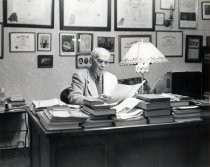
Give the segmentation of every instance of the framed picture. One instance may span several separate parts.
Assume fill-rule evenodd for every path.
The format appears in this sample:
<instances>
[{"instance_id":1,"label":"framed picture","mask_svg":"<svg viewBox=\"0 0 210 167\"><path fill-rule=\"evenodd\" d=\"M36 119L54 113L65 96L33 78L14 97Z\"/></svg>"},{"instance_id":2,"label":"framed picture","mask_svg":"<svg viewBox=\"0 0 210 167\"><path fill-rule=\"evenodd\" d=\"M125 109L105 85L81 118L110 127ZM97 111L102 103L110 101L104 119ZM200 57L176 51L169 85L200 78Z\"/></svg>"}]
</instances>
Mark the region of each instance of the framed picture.
<instances>
[{"instance_id":1,"label":"framed picture","mask_svg":"<svg viewBox=\"0 0 210 167\"><path fill-rule=\"evenodd\" d=\"M179 20L179 28L186 29L196 29L197 27L197 23L198 17L197 19L198 7L198 0L179 0L179 10L178 14Z\"/></svg>"},{"instance_id":2,"label":"framed picture","mask_svg":"<svg viewBox=\"0 0 210 167\"><path fill-rule=\"evenodd\" d=\"M27 0L22 1L16 0L4 0L3 6L4 12L4 25L8 27L26 27L45 28L53 28L54 26L54 0Z\"/></svg>"},{"instance_id":3,"label":"framed picture","mask_svg":"<svg viewBox=\"0 0 210 167\"><path fill-rule=\"evenodd\" d=\"M183 32L181 31L156 31L156 45L159 50L167 57L182 57L183 55Z\"/></svg>"},{"instance_id":4,"label":"framed picture","mask_svg":"<svg viewBox=\"0 0 210 167\"><path fill-rule=\"evenodd\" d=\"M35 52L35 44L36 46L35 39L35 33L31 32L13 32L9 33L9 44L10 52Z\"/></svg>"},{"instance_id":5,"label":"framed picture","mask_svg":"<svg viewBox=\"0 0 210 167\"><path fill-rule=\"evenodd\" d=\"M110 31L111 29L111 0L87 0L83 1L73 0L60 0L60 29L63 30L67 30L96 31Z\"/></svg>"},{"instance_id":6,"label":"framed picture","mask_svg":"<svg viewBox=\"0 0 210 167\"><path fill-rule=\"evenodd\" d=\"M76 67L77 69L86 68L90 67L92 64L91 54L89 53L78 53L76 56Z\"/></svg>"},{"instance_id":7,"label":"framed picture","mask_svg":"<svg viewBox=\"0 0 210 167\"><path fill-rule=\"evenodd\" d=\"M144 42L151 42L151 35L120 35L118 39L119 39L119 64L123 58L128 51L132 45L133 44L137 42L143 41Z\"/></svg>"},{"instance_id":8,"label":"framed picture","mask_svg":"<svg viewBox=\"0 0 210 167\"><path fill-rule=\"evenodd\" d=\"M210 47L208 46L203 46L202 49L202 58L204 63L210 63ZM204 66L203 67L204 69ZM205 74L204 73L204 75L205 75Z\"/></svg>"},{"instance_id":9,"label":"framed picture","mask_svg":"<svg viewBox=\"0 0 210 167\"><path fill-rule=\"evenodd\" d=\"M203 2L201 3L202 11L202 19L205 20L210 20L210 2Z\"/></svg>"},{"instance_id":10,"label":"framed picture","mask_svg":"<svg viewBox=\"0 0 210 167\"><path fill-rule=\"evenodd\" d=\"M148 30L149 31L153 31L154 29L154 23L155 17L154 13L155 9L155 5L154 0L148 0L134 1L136 2L125 0L115 0L114 3L115 10L114 21L115 30L118 31L144 31Z\"/></svg>"},{"instance_id":11,"label":"framed picture","mask_svg":"<svg viewBox=\"0 0 210 167\"><path fill-rule=\"evenodd\" d=\"M164 25L165 15L165 13L157 12L156 13L156 25Z\"/></svg>"},{"instance_id":12,"label":"framed picture","mask_svg":"<svg viewBox=\"0 0 210 167\"><path fill-rule=\"evenodd\" d=\"M173 9L174 11L175 7L175 0L160 0L160 9L164 9L163 10L165 9L168 10Z\"/></svg>"},{"instance_id":13,"label":"framed picture","mask_svg":"<svg viewBox=\"0 0 210 167\"><path fill-rule=\"evenodd\" d=\"M210 36L206 36L206 46L210 47Z\"/></svg>"},{"instance_id":14,"label":"framed picture","mask_svg":"<svg viewBox=\"0 0 210 167\"><path fill-rule=\"evenodd\" d=\"M91 52L93 48L93 34L85 33L79 33L78 36L78 52Z\"/></svg>"},{"instance_id":15,"label":"framed picture","mask_svg":"<svg viewBox=\"0 0 210 167\"><path fill-rule=\"evenodd\" d=\"M201 62L201 53L202 55L201 50L203 41L203 37L198 35L186 35L186 39L185 56L185 62L193 62L193 63L197 62Z\"/></svg>"},{"instance_id":16,"label":"framed picture","mask_svg":"<svg viewBox=\"0 0 210 167\"><path fill-rule=\"evenodd\" d=\"M114 63L115 59L115 55L113 54L111 54L110 61L109 62L110 64Z\"/></svg>"},{"instance_id":17,"label":"framed picture","mask_svg":"<svg viewBox=\"0 0 210 167\"><path fill-rule=\"evenodd\" d=\"M0 23L4 22L3 21L3 0L0 0Z\"/></svg>"},{"instance_id":18,"label":"framed picture","mask_svg":"<svg viewBox=\"0 0 210 167\"><path fill-rule=\"evenodd\" d=\"M37 36L37 50L40 51L51 51L51 43L52 39L51 38L51 34L49 33L38 33Z\"/></svg>"},{"instance_id":19,"label":"framed picture","mask_svg":"<svg viewBox=\"0 0 210 167\"><path fill-rule=\"evenodd\" d=\"M110 52L114 52L115 44L115 37L98 37L97 46L100 47L104 48L110 51Z\"/></svg>"},{"instance_id":20,"label":"framed picture","mask_svg":"<svg viewBox=\"0 0 210 167\"><path fill-rule=\"evenodd\" d=\"M59 39L60 47L60 56L75 56L76 54L77 47L76 42L76 34L64 33L60 33L60 41Z\"/></svg>"},{"instance_id":21,"label":"framed picture","mask_svg":"<svg viewBox=\"0 0 210 167\"><path fill-rule=\"evenodd\" d=\"M37 58L37 62L38 68L53 68L53 55L38 55Z\"/></svg>"},{"instance_id":22,"label":"framed picture","mask_svg":"<svg viewBox=\"0 0 210 167\"><path fill-rule=\"evenodd\" d=\"M0 59L3 59L3 47L4 49L3 45L4 43L3 40L4 42L3 35L4 37L3 32L3 26L1 22L0 24Z\"/></svg>"}]
</instances>

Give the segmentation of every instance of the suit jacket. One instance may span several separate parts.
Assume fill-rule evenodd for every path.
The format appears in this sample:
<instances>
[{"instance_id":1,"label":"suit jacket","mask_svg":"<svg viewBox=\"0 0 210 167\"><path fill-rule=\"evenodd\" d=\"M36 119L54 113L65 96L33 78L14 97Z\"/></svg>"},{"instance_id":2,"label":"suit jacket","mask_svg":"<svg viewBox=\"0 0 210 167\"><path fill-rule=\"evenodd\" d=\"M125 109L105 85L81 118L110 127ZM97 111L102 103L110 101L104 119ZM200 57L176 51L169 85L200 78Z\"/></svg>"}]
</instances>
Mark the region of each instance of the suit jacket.
<instances>
[{"instance_id":1,"label":"suit jacket","mask_svg":"<svg viewBox=\"0 0 210 167\"><path fill-rule=\"evenodd\" d=\"M97 98L98 96L97 88L95 82L95 80L92 74L91 75L91 70L87 69L82 69L73 74L72 78L72 82L71 89L69 95L69 102L73 104L82 104L85 97L92 97ZM103 75L103 94L110 95L110 94L114 89L117 83L117 79L116 76L108 72L104 72Z\"/></svg>"}]
</instances>

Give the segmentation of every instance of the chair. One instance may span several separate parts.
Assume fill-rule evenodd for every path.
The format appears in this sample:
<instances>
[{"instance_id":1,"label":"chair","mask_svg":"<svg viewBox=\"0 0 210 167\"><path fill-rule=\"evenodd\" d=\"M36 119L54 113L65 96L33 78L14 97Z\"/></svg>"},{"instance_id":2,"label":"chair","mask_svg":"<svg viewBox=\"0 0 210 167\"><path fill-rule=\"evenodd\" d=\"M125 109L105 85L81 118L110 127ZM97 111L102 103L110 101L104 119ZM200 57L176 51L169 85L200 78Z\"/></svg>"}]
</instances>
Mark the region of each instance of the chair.
<instances>
[{"instance_id":1,"label":"chair","mask_svg":"<svg viewBox=\"0 0 210 167\"><path fill-rule=\"evenodd\" d=\"M72 87L68 87L66 88L61 92L60 96L60 100L65 103L69 104L68 96L70 92L71 88Z\"/></svg>"}]
</instances>

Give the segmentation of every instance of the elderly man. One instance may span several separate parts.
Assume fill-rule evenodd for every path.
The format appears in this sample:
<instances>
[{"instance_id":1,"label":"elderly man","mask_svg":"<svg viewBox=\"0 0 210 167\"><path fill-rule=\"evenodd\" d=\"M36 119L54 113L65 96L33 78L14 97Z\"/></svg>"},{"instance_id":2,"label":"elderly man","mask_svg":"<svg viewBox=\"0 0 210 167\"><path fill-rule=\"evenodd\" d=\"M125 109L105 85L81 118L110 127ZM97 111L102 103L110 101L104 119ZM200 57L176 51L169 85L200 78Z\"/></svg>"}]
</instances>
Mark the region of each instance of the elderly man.
<instances>
[{"instance_id":1,"label":"elderly man","mask_svg":"<svg viewBox=\"0 0 210 167\"><path fill-rule=\"evenodd\" d=\"M89 97L104 99L104 100L109 99L110 94L114 89L117 83L117 79L116 76L106 71L106 67L107 68L109 64L110 56L111 56L109 51L103 48L98 47L94 49L91 53L92 65L90 68L86 69L81 69L74 73L72 77L72 83L70 92L68 97L69 101L69 103L74 104L83 104L83 100L86 98L91 98Z\"/></svg>"}]
</instances>

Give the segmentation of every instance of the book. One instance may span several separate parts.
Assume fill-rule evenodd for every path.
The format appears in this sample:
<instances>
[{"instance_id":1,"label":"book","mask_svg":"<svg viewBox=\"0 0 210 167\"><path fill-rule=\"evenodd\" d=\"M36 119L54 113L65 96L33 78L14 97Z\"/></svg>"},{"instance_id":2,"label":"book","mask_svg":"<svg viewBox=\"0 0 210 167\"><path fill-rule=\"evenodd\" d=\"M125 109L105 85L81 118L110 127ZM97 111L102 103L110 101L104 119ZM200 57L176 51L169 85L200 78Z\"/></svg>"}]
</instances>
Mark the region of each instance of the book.
<instances>
[{"instance_id":1,"label":"book","mask_svg":"<svg viewBox=\"0 0 210 167\"><path fill-rule=\"evenodd\" d=\"M37 113L38 116L40 121L46 130L59 130L74 129L81 129L80 125L79 127L79 122L77 121L60 122L51 122L48 118L44 112L45 111L41 111Z\"/></svg>"},{"instance_id":2,"label":"book","mask_svg":"<svg viewBox=\"0 0 210 167\"><path fill-rule=\"evenodd\" d=\"M97 109L93 109L87 106L83 105L81 107L83 111L90 113L91 115L98 116L113 115L113 116L116 114L116 110L114 108L106 109L107 108L103 109L104 108Z\"/></svg>"},{"instance_id":3,"label":"book","mask_svg":"<svg viewBox=\"0 0 210 167\"><path fill-rule=\"evenodd\" d=\"M167 116L156 116L148 117L148 123L151 124L155 124L166 123L170 123L174 122L174 119L173 115L169 115Z\"/></svg>"},{"instance_id":4,"label":"book","mask_svg":"<svg viewBox=\"0 0 210 167\"><path fill-rule=\"evenodd\" d=\"M137 105L137 107L141 108L145 110L161 109L165 109L170 108L170 101L155 102L148 102L141 100L143 101L140 101Z\"/></svg>"},{"instance_id":5,"label":"book","mask_svg":"<svg viewBox=\"0 0 210 167\"><path fill-rule=\"evenodd\" d=\"M176 107L189 106L190 105L190 101L185 100L181 100L179 101L170 101L170 106L172 107Z\"/></svg>"},{"instance_id":6,"label":"book","mask_svg":"<svg viewBox=\"0 0 210 167\"><path fill-rule=\"evenodd\" d=\"M84 128L91 128L106 127L113 126L114 124L112 123L114 123L113 119L96 120L88 119L79 125Z\"/></svg>"},{"instance_id":7,"label":"book","mask_svg":"<svg viewBox=\"0 0 210 167\"><path fill-rule=\"evenodd\" d=\"M142 125L147 124L147 120L142 116L138 117L140 118L134 119L114 119L114 122L115 126L129 126Z\"/></svg>"},{"instance_id":8,"label":"book","mask_svg":"<svg viewBox=\"0 0 210 167\"><path fill-rule=\"evenodd\" d=\"M174 121L180 123L185 122L198 121L202 121L202 118L200 117L193 117L191 118L177 118L173 119L176 120Z\"/></svg>"},{"instance_id":9,"label":"book","mask_svg":"<svg viewBox=\"0 0 210 167\"><path fill-rule=\"evenodd\" d=\"M166 101L170 101L170 98L168 97L163 96L159 94L138 94L137 93L136 98L139 99L149 102L155 102Z\"/></svg>"},{"instance_id":10,"label":"book","mask_svg":"<svg viewBox=\"0 0 210 167\"><path fill-rule=\"evenodd\" d=\"M93 105L98 105L106 103L103 101L105 100L103 100L96 98L87 98L83 100L84 105L92 106Z\"/></svg>"},{"instance_id":11,"label":"book","mask_svg":"<svg viewBox=\"0 0 210 167\"><path fill-rule=\"evenodd\" d=\"M171 113L171 112L170 108L165 108L167 109L158 109L148 110L144 110L144 116L146 117L153 116L166 115L170 115Z\"/></svg>"},{"instance_id":12,"label":"book","mask_svg":"<svg viewBox=\"0 0 210 167\"><path fill-rule=\"evenodd\" d=\"M197 113L192 113L182 114L172 113L175 119L176 118L194 118L199 117L197 118L201 117L201 113L199 112Z\"/></svg>"}]
</instances>

